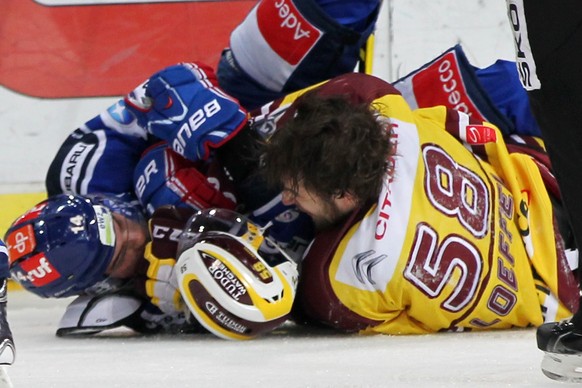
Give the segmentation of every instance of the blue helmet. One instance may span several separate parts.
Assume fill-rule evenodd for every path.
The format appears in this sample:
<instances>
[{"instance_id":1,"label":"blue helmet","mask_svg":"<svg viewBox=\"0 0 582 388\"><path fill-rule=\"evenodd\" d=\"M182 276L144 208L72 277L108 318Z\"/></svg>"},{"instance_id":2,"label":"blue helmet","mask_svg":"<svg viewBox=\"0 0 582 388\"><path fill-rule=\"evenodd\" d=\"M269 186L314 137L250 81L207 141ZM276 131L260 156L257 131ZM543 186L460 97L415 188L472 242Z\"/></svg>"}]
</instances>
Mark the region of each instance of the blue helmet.
<instances>
[{"instance_id":1,"label":"blue helmet","mask_svg":"<svg viewBox=\"0 0 582 388\"><path fill-rule=\"evenodd\" d=\"M12 277L26 289L42 297L65 297L78 294L107 278L105 273L114 253L116 239L112 213L117 212L127 217L140 217L139 210L128 204L111 197L94 196L89 197L61 194L42 201L12 223L5 236L5 241L8 247L10 262L10 270Z\"/></svg>"}]
</instances>

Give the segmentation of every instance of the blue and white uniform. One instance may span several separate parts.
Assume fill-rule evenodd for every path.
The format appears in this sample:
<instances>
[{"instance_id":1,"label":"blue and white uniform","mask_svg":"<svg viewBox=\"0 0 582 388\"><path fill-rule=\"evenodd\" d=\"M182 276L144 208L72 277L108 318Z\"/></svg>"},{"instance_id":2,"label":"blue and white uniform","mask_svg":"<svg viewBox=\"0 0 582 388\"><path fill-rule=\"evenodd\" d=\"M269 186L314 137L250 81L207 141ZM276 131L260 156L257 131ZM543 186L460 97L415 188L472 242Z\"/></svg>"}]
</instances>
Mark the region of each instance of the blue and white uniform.
<instances>
[{"instance_id":1,"label":"blue and white uniform","mask_svg":"<svg viewBox=\"0 0 582 388\"><path fill-rule=\"evenodd\" d=\"M232 33L230 39L230 47L223 52L217 71L220 86L228 93L238 98L242 106L248 109L253 109L290 93L341 74L353 71L359 58L359 51L374 30L381 2L380 0L353 0L349 1L329 0L263 0L256 5L244 20Z\"/></svg>"}]
</instances>

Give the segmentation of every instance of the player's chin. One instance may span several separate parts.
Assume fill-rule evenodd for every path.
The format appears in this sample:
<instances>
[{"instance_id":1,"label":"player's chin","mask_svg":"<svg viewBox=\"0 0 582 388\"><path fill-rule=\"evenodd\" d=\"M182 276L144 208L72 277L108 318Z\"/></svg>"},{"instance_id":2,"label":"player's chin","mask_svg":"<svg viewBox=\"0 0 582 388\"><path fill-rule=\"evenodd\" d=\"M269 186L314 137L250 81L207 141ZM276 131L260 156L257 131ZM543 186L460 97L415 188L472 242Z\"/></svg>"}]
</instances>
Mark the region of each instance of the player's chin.
<instances>
[{"instance_id":1,"label":"player's chin","mask_svg":"<svg viewBox=\"0 0 582 388\"><path fill-rule=\"evenodd\" d=\"M323 217L317 217L311 216L311 218L314 224L315 228L318 232L324 231L330 228L334 225L334 222L330 219Z\"/></svg>"},{"instance_id":2,"label":"player's chin","mask_svg":"<svg viewBox=\"0 0 582 388\"><path fill-rule=\"evenodd\" d=\"M133 277L136 274L138 262L140 257L138 252L129 251L124 255L117 258L109 275L114 278L125 279ZM144 252L141 252L142 257Z\"/></svg>"},{"instance_id":3,"label":"player's chin","mask_svg":"<svg viewBox=\"0 0 582 388\"><path fill-rule=\"evenodd\" d=\"M338 212L340 211L329 211L328 213L323 215L315 216L314 215L310 216L313 221L316 231L319 232L324 231L344 222L347 218L349 216L349 212L343 213Z\"/></svg>"}]
</instances>

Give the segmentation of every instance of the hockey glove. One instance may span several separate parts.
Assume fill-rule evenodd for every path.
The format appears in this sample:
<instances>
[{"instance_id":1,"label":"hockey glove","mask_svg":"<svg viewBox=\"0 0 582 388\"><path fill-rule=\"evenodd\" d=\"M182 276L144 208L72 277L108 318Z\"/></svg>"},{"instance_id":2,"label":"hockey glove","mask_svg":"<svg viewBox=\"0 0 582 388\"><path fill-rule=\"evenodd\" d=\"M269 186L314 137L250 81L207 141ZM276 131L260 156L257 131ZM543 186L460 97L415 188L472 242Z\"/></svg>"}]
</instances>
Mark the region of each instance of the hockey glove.
<instances>
[{"instance_id":1,"label":"hockey glove","mask_svg":"<svg viewBox=\"0 0 582 388\"><path fill-rule=\"evenodd\" d=\"M178 208L171 206L163 206L155 211L149 220L149 228L152 241L147 244L144 254L144 259L138 266L136 278L140 279L136 288L164 313L171 315L183 312L183 306L174 269L178 241L178 237L187 221L195 211L187 208Z\"/></svg>"},{"instance_id":2,"label":"hockey glove","mask_svg":"<svg viewBox=\"0 0 582 388\"><path fill-rule=\"evenodd\" d=\"M153 255L151 251L151 244L146 245L145 257L149 264L147 271L147 279L145 285L146 292L152 303L158 307L164 314L174 315L182 311L184 306L180 293L176 277L174 271L176 260L172 258L158 258Z\"/></svg>"},{"instance_id":3,"label":"hockey glove","mask_svg":"<svg viewBox=\"0 0 582 388\"><path fill-rule=\"evenodd\" d=\"M134 175L135 192L141 204L150 215L157 209L164 205L174 205L180 207L189 207L197 210L201 210L212 207L234 209L236 205L236 199L232 182L228 178L216 160L209 162L194 162L187 160L174 152L164 142L147 150L142 157L135 168Z\"/></svg>"},{"instance_id":4,"label":"hockey glove","mask_svg":"<svg viewBox=\"0 0 582 388\"><path fill-rule=\"evenodd\" d=\"M168 142L176 152L191 160L204 160L209 157L210 148L217 148L238 132L247 122L246 111L232 98L218 88L215 74L207 65L189 63L180 63L155 73L150 79L130 93L125 99L128 109L134 113L140 125L153 135Z\"/></svg>"}]
</instances>

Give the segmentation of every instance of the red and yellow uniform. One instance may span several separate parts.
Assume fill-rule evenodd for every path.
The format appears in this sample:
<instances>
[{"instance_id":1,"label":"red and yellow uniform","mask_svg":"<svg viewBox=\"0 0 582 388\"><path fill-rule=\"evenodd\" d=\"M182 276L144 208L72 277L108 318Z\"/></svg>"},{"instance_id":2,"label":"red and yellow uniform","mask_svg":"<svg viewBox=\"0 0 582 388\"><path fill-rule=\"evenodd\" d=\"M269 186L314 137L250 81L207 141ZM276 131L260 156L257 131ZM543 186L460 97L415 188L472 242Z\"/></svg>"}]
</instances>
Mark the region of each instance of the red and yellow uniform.
<instances>
[{"instance_id":1,"label":"red and yellow uniform","mask_svg":"<svg viewBox=\"0 0 582 388\"><path fill-rule=\"evenodd\" d=\"M533 149L512 139L508 145L497 128L490 124L472 120L468 115L442 107L437 107L412 111L396 90L378 79L360 74L353 74L321 86L322 93L346 92L357 101L370 101L391 124L394 153L392 158L393 172L387 175L383 189L377 202L354 212L347 223L317 236L304 260L297 299L298 311L308 318L340 329L393 334L429 333L444 330L497 329L535 325L568 317L578 308L578 290L576 281L568 268L561 236L554 226L554 212L547 186L554 179L544 164L532 156L544 150L540 147L531 152L513 152L516 148Z\"/></svg>"}]
</instances>

